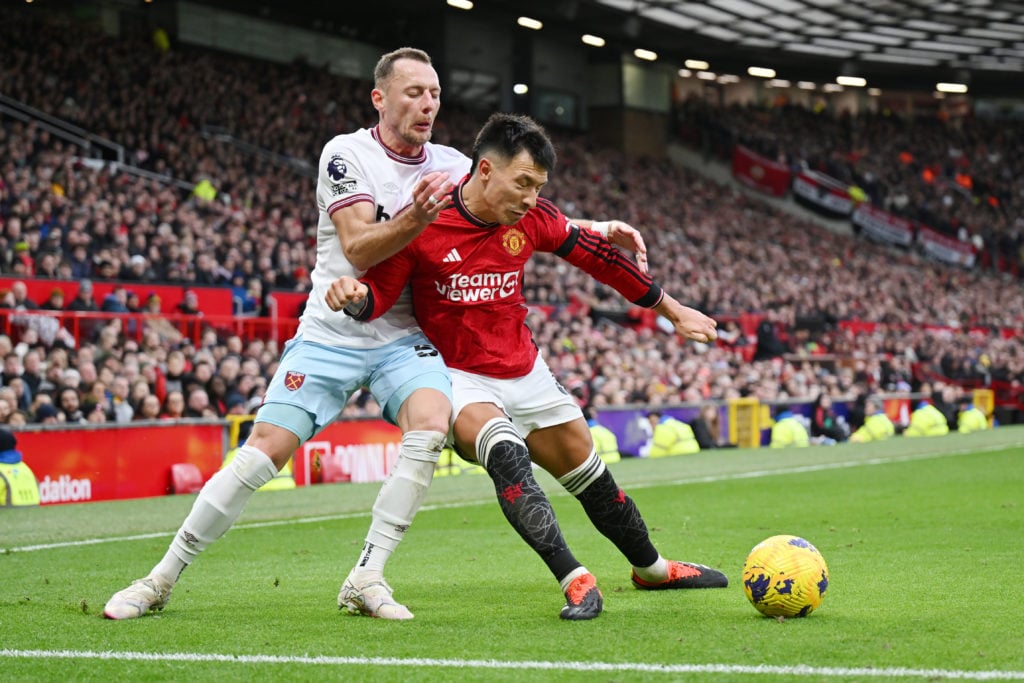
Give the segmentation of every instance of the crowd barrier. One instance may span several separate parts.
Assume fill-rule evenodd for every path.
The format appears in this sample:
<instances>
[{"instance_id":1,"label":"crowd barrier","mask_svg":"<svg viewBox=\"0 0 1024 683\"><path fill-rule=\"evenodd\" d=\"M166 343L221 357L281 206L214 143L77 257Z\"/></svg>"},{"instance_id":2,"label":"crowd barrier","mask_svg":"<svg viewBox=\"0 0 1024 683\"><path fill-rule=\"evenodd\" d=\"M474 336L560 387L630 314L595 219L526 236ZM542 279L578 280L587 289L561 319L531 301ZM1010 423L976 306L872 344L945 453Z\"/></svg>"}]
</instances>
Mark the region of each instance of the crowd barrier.
<instances>
[{"instance_id":1,"label":"crowd barrier","mask_svg":"<svg viewBox=\"0 0 1024 683\"><path fill-rule=\"evenodd\" d=\"M121 425L87 425L34 427L17 430L18 449L36 476L44 505L151 497L173 493L172 467L183 464L194 466L204 482L220 468L226 454L237 444L240 423L253 418L247 416L232 420L143 421ZM322 483L383 481L396 461L402 435L399 429L381 419L353 419L334 422L297 451L293 460L294 477L298 486Z\"/></svg>"},{"instance_id":2,"label":"crowd barrier","mask_svg":"<svg viewBox=\"0 0 1024 683\"><path fill-rule=\"evenodd\" d=\"M203 483L220 468L227 452L237 445L241 423L254 419L250 415L226 420L149 421L122 425L84 425L30 428L17 430L18 447L39 481L42 505L153 497L174 493L171 474L173 466L184 464L197 469ZM360 483L384 481L397 459L401 443L401 430L381 419L352 418L335 421L295 451L292 468L296 486L346 482ZM813 405L805 401L760 402L751 398L718 403L722 439L744 447L766 446L774 412L784 405L794 413L809 418ZM596 419L616 434L623 457L642 457L651 434L646 406L635 405L600 410ZM894 422L905 424L918 394L882 395L886 412ZM693 421L701 407L697 403L658 407L660 412L686 422ZM974 402L988 414L992 414L992 391L977 390ZM851 401L836 400L833 407L838 416L847 418ZM445 461L440 467L462 467L462 463ZM455 473L440 470L439 475Z\"/></svg>"},{"instance_id":3,"label":"crowd barrier","mask_svg":"<svg viewBox=\"0 0 1024 683\"><path fill-rule=\"evenodd\" d=\"M225 421L183 421L176 423L143 422L112 427L87 425L53 428L23 429L16 432L17 447L39 482L42 505L150 497L164 495L171 491L170 472L173 464L182 463L194 465L206 480L220 467L226 445Z\"/></svg>"}]
</instances>

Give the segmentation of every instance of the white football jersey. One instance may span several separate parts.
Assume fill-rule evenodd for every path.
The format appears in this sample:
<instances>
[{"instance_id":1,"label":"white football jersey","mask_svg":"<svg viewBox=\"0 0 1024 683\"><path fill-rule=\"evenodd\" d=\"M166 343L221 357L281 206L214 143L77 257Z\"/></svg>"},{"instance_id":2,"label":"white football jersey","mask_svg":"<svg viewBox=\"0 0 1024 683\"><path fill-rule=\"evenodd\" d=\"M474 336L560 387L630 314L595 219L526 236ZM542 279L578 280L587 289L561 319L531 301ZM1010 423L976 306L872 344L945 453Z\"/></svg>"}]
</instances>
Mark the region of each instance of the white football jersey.
<instances>
[{"instance_id":1,"label":"white football jersey","mask_svg":"<svg viewBox=\"0 0 1024 683\"><path fill-rule=\"evenodd\" d=\"M470 159L454 148L427 143L417 157L404 157L387 148L380 140L377 127L337 136L325 145L318 165L317 198L319 214L316 263L311 276L312 286L297 334L306 340L336 346L363 348L377 347L420 331L412 313L411 298L407 289L392 309L382 317L369 323L359 322L341 312L332 312L325 302L325 294L330 284L342 275L360 277L365 271L357 270L345 257L331 217L332 212L360 202L369 202L374 205L378 223L389 220L411 205L414 187L421 177L435 171L448 172L454 184L470 171Z\"/></svg>"}]
</instances>

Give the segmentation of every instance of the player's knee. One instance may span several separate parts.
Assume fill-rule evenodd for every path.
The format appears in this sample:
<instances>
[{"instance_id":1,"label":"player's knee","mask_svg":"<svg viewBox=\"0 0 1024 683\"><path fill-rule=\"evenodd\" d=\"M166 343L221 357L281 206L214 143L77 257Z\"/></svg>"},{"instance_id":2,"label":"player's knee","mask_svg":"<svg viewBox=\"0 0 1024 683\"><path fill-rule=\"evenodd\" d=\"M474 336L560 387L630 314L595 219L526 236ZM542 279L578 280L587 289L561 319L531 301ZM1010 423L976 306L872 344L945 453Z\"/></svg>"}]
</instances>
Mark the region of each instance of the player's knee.
<instances>
[{"instance_id":1,"label":"player's knee","mask_svg":"<svg viewBox=\"0 0 1024 683\"><path fill-rule=\"evenodd\" d=\"M443 392L436 389L422 388L414 391L409 395L398 410L396 422L403 432L418 431L447 433L449 429L451 413L451 402L449 396Z\"/></svg>"},{"instance_id":2,"label":"player's knee","mask_svg":"<svg viewBox=\"0 0 1024 683\"><path fill-rule=\"evenodd\" d=\"M525 442L508 419L495 417L485 423L476 435L475 445L478 461L486 470L494 462L493 453L501 449L503 460L523 460L529 466L529 455Z\"/></svg>"},{"instance_id":3,"label":"player's knee","mask_svg":"<svg viewBox=\"0 0 1024 683\"><path fill-rule=\"evenodd\" d=\"M252 490L256 490L274 478L280 469L267 454L249 443L241 447L229 467L236 477L247 487Z\"/></svg>"}]
</instances>

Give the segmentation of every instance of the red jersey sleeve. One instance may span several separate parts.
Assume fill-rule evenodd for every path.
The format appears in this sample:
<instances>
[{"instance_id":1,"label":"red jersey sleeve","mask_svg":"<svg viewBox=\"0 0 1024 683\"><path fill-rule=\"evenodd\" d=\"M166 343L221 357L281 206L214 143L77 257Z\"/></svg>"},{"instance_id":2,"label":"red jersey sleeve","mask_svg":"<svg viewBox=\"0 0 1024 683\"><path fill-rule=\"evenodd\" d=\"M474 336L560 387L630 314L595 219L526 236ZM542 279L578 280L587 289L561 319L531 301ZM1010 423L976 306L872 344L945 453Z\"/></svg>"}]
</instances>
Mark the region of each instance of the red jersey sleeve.
<instances>
[{"instance_id":1,"label":"red jersey sleeve","mask_svg":"<svg viewBox=\"0 0 1024 683\"><path fill-rule=\"evenodd\" d=\"M368 293L361 311L351 314L356 320L365 321L374 320L388 311L396 302L411 277L415 260L412 242L402 250L391 257L370 268L359 280L368 286Z\"/></svg>"},{"instance_id":2,"label":"red jersey sleeve","mask_svg":"<svg viewBox=\"0 0 1024 683\"><path fill-rule=\"evenodd\" d=\"M582 229L570 221L550 201L539 199L537 210L531 213L537 217L538 235L537 250L551 252L605 284L613 288L632 303L645 308L652 308L662 301L664 294L662 289L631 260L616 247L590 230Z\"/></svg>"}]
</instances>

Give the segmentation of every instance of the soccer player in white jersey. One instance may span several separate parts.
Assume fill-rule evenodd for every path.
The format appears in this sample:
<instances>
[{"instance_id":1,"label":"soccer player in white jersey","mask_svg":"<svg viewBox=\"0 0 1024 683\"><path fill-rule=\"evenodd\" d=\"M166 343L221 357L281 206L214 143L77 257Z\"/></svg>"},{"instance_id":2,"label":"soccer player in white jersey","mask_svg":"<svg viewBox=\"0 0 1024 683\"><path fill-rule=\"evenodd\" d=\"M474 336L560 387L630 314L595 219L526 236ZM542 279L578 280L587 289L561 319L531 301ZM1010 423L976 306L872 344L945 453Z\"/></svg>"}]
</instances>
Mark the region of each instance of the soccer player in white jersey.
<instances>
[{"instance_id":1,"label":"soccer player in white jersey","mask_svg":"<svg viewBox=\"0 0 1024 683\"><path fill-rule=\"evenodd\" d=\"M469 168L469 160L456 150L428 142L441 96L438 77L427 54L409 47L384 55L376 66L372 101L380 116L377 127L335 137L325 145L319 164L317 199L320 211L316 264L312 274L312 290L295 337L287 343L258 415L251 435L230 465L207 481L163 558L146 577L114 595L105 606L105 616L115 619L133 618L164 606L179 575L206 547L229 529L254 491L274 477L299 446L336 418L354 391L368 385L387 418L403 431L400 454L373 507L373 519L362 553L339 593L339 606L352 612L392 619L412 619L409 609L395 601L382 573L386 561L404 535L427 490L450 423L450 378L441 358L416 325L407 301L369 326L327 309L323 296L332 281L342 275L361 275L367 267L395 253L423 230L447 203L448 177L461 177Z\"/></svg>"},{"instance_id":2,"label":"soccer player in white jersey","mask_svg":"<svg viewBox=\"0 0 1024 683\"><path fill-rule=\"evenodd\" d=\"M403 431L400 454L373 507L373 519L359 559L341 587L338 606L350 612L390 619L411 619L413 613L395 601L383 575L384 565L405 534L426 493L450 423L450 377L438 353L417 327L407 300L397 302L393 310L369 326L327 309L324 302L328 286L341 275L355 276L400 250L429 224L449 202L450 178L459 178L469 171L470 160L454 149L428 142L441 99L438 77L426 52L404 47L383 56L376 66L371 100L379 115L378 126L333 138L324 147L319 164L317 199L320 212L316 264L312 274L312 290L296 336L289 341L257 415L251 436L228 467L214 475L200 493L162 560L145 576L110 598L103 613L111 619L130 619L164 607L180 574L203 550L231 527L253 492L274 477L298 447L337 417L354 391L368 384L386 417ZM610 238L646 257L642 239L630 226L613 220Z\"/></svg>"},{"instance_id":3,"label":"soccer player in white jersey","mask_svg":"<svg viewBox=\"0 0 1024 683\"><path fill-rule=\"evenodd\" d=\"M566 595L562 619L592 619L602 611L603 598L595 579L568 549L550 504L531 473L531 456L578 499L596 528L613 542L632 565L632 583L643 590L725 587L729 582L723 573L704 565L664 559L651 543L645 523L634 502L621 490L595 451L586 421L575 399L557 383L537 349L525 320L527 311L521 287L525 264L534 251L552 252L618 291L635 304L659 311L683 337L706 342L716 339L714 320L670 297L636 264L589 230L582 230L539 194L555 164L555 152L543 129L527 117L495 113L479 133L473 151L473 174L459 183L450 197L451 203L423 233L398 254L370 269L361 282L351 277L340 277L326 293L331 310L345 310L357 319L371 321L387 312L411 286L413 308L422 328L443 356L453 378L454 443L459 452L483 465L494 482L500 506L513 527L542 558Z\"/></svg>"}]
</instances>

